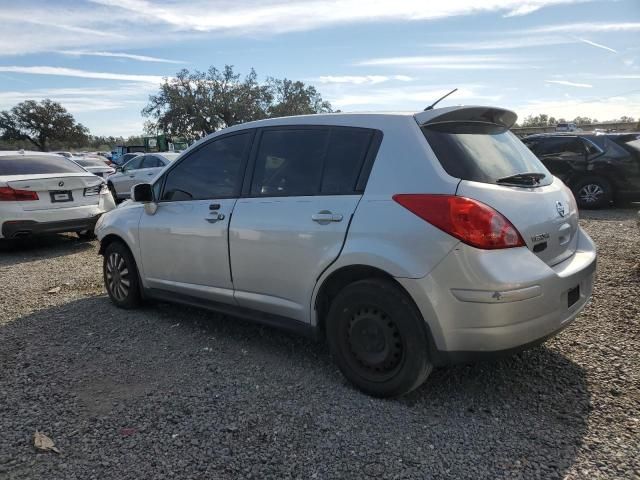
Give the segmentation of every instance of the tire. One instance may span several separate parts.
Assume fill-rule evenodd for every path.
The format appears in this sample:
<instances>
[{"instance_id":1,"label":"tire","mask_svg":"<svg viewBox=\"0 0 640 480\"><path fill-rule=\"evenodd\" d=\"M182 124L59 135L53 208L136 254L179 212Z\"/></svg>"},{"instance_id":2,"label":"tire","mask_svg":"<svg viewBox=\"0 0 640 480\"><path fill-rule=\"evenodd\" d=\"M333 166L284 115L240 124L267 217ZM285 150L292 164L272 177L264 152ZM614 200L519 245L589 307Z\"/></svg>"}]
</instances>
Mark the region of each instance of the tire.
<instances>
[{"instance_id":1,"label":"tire","mask_svg":"<svg viewBox=\"0 0 640 480\"><path fill-rule=\"evenodd\" d=\"M106 290L111 300L117 307L125 309L132 309L138 307L141 302L140 286L138 273L135 261L129 249L121 241L116 241L108 245L104 254L103 267L103 275ZM129 285L125 285L128 281Z\"/></svg>"},{"instance_id":2,"label":"tire","mask_svg":"<svg viewBox=\"0 0 640 480\"><path fill-rule=\"evenodd\" d=\"M107 186L113 198L115 204L117 205L119 202L115 188L111 182L108 182Z\"/></svg>"},{"instance_id":3,"label":"tire","mask_svg":"<svg viewBox=\"0 0 640 480\"><path fill-rule=\"evenodd\" d=\"M366 279L350 284L341 291L331 303L326 322L326 334L331 353L344 376L363 392L376 397L396 397L410 392L423 383L433 368L428 355L428 333L422 317L409 297L390 281L381 279Z\"/></svg>"},{"instance_id":4,"label":"tire","mask_svg":"<svg viewBox=\"0 0 640 480\"><path fill-rule=\"evenodd\" d=\"M610 182L602 177L591 176L579 179L574 185L572 189L574 193L576 201L579 207L585 209L597 209L609 206L613 197L613 191Z\"/></svg>"}]
</instances>

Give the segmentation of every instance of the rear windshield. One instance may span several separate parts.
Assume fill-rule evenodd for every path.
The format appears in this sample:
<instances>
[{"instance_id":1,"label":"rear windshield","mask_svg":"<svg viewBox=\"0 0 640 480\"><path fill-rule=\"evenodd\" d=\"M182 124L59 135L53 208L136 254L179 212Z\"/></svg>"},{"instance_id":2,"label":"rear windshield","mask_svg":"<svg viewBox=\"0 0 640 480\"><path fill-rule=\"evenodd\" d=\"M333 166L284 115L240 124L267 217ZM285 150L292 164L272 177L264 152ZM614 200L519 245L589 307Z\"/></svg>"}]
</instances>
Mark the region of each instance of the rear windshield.
<instances>
[{"instance_id":1,"label":"rear windshield","mask_svg":"<svg viewBox=\"0 0 640 480\"><path fill-rule=\"evenodd\" d=\"M80 160L75 160L76 163L84 167L105 167L106 165L105 163L99 160L85 159L78 159Z\"/></svg>"},{"instance_id":2,"label":"rear windshield","mask_svg":"<svg viewBox=\"0 0 640 480\"><path fill-rule=\"evenodd\" d=\"M56 155L0 155L0 175L18 175L41 174L78 173L86 172L84 169L62 156Z\"/></svg>"},{"instance_id":3,"label":"rear windshield","mask_svg":"<svg viewBox=\"0 0 640 480\"><path fill-rule=\"evenodd\" d=\"M552 181L552 176L539 160L514 134L500 126L488 125L481 125L470 123L448 123L423 126L422 130L428 142L442 166L449 175L459 179L488 183L496 183L498 179L522 173L542 173L546 176L540 181L539 185L549 185Z\"/></svg>"}]
</instances>

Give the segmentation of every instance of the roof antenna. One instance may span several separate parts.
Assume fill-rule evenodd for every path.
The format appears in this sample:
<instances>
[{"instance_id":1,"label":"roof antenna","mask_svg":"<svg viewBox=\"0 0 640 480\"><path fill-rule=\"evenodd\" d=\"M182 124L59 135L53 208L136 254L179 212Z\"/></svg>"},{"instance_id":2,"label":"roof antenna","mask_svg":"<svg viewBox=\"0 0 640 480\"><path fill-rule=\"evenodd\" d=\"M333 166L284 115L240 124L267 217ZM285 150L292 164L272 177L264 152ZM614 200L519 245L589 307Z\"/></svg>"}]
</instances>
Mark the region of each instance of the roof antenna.
<instances>
[{"instance_id":1,"label":"roof antenna","mask_svg":"<svg viewBox=\"0 0 640 480\"><path fill-rule=\"evenodd\" d=\"M443 96L437 100L432 104L424 109L424 111L428 111L433 109L435 105L436 105L441 101L452 94L458 90L459 89L455 88L454 89Z\"/></svg>"}]
</instances>

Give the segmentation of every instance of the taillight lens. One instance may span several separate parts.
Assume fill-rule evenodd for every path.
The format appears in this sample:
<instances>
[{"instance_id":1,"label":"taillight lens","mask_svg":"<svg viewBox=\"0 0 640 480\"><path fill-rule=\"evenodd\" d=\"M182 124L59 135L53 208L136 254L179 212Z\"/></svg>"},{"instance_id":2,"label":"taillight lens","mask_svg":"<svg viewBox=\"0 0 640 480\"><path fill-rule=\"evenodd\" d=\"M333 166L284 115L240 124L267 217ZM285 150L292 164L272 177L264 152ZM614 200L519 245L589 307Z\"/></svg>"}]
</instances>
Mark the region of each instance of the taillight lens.
<instances>
[{"instance_id":1,"label":"taillight lens","mask_svg":"<svg viewBox=\"0 0 640 480\"><path fill-rule=\"evenodd\" d=\"M0 187L0 201L30 201L39 199L37 192L25 190L20 190L14 189L10 187Z\"/></svg>"},{"instance_id":2,"label":"taillight lens","mask_svg":"<svg viewBox=\"0 0 640 480\"><path fill-rule=\"evenodd\" d=\"M525 243L516 228L501 214L484 203L465 197L448 195L410 194L398 194L393 196L393 200L427 222L469 245L482 249L499 249L525 246Z\"/></svg>"}]
</instances>

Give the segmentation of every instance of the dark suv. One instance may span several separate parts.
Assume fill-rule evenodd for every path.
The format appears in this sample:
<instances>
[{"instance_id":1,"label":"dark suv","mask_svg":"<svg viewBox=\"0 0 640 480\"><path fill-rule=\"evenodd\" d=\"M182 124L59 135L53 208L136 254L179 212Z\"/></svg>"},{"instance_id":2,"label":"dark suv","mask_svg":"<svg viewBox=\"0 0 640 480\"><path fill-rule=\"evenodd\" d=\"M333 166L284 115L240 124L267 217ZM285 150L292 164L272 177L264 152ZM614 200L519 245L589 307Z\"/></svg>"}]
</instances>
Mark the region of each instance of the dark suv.
<instances>
[{"instance_id":1,"label":"dark suv","mask_svg":"<svg viewBox=\"0 0 640 480\"><path fill-rule=\"evenodd\" d=\"M595 134L591 133L556 134L539 134L526 137L523 141L538 157L551 172L565 182L573 191L579 206L583 208L600 208L609 205L611 201L623 200L636 201L640 200L640 133Z\"/></svg>"}]
</instances>

